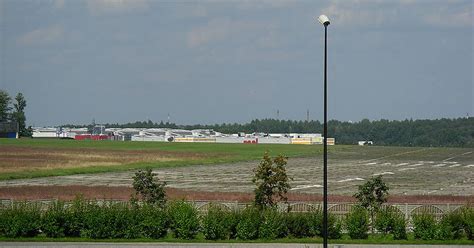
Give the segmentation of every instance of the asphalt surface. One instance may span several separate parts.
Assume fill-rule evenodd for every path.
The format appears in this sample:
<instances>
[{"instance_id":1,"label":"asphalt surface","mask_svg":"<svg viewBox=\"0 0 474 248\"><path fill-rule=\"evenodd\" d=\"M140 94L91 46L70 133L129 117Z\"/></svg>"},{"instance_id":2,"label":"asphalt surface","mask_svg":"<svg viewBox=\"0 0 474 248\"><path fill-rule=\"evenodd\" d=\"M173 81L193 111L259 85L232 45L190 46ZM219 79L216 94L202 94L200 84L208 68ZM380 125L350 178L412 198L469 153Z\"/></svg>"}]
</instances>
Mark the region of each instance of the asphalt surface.
<instances>
[{"instance_id":1,"label":"asphalt surface","mask_svg":"<svg viewBox=\"0 0 474 248\"><path fill-rule=\"evenodd\" d=\"M322 244L301 244L295 243L291 244L271 243L261 243L257 244L245 243L211 243L213 244L205 243L112 243L72 242L0 242L0 248L31 248L35 247L42 248L56 248L60 247L69 248L81 248L85 247L90 248L112 248L116 247L121 248L130 248L134 247L143 248L163 248L167 247L174 248L188 248L192 247L205 248L271 248L275 247L278 248L322 248ZM352 244L345 244L341 245L335 244L330 244L329 248L461 248L474 247L469 245L384 245Z\"/></svg>"}]
</instances>

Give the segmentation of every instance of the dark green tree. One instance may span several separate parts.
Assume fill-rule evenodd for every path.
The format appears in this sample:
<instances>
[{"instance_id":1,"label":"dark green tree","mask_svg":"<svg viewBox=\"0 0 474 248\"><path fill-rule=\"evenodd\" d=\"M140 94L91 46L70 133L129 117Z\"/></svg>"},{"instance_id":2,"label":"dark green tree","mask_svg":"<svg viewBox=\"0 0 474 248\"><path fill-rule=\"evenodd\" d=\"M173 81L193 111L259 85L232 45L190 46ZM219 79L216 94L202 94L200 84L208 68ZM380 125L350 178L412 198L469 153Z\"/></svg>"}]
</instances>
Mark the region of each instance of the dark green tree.
<instances>
[{"instance_id":1,"label":"dark green tree","mask_svg":"<svg viewBox=\"0 0 474 248\"><path fill-rule=\"evenodd\" d=\"M159 182L158 179L155 179L156 174L152 172L151 168L144 170L139 170L133 177L133 187L135 191L135 196L139 195L143 201L149 204L156 204L161 207L164 207L166 203L166 194L164 188L167 182Z\"/></svg>"},{"instance_id":2,"label":"dark green tree","mask_svg":"<svg viewBox=\"0 0 474 248\"><path fill-rule=\"evenodd\" d=\"M18 93L15 98L14 108L13 111L12 115L12 119L18 123L19 127L19 135L24 137L25 136L31 136L31 134L29 134L28 130L26 127L26 118L24 110L25 110L26 106L27 106L26 101L22 93Z\"/></svg>"},{"instance_id":3,"label":"dark green tree","mask_svg":"<svg viewBox=\"0 0 474 248\"><path fill-rule=\"evenodd\" d=\"M387 202L389 188L383 180L381 175L369 179L366 183L362 184L364 185L359 185L358 190L353 196L358 199L360 205L368 210L372 222L371 227L372 233L374 230L374 217L381 207L383 203Z\"/></svg>"},{"instance_id":4,"label":"dark green tree","mask_svg":"<svg viewBox=\"0 0 474 248\"><path fill-rule=\"evenodd\" d=\"M265 153L258 167L254 169L254 176L252 181L256 184L255 195L255 205L260 209L276 206L277 200L287 201L286 194L290 188L289 181L292 179L288 177L286 171L287 158L282 155L280 155L273 159L270 157L268 152Z\"/></svg>"},{"instance_id":5,"label":"dark green tree","mask_svg":"<svg viewBox=\"0 0 474 248\"><path fill-rule=\"evenodd\" d=\"M11 98L7 92L3 90L0 89L0 122L3 122L8 120L10 116L11 107L10 106Z\"/></svg>"}]
</instances>

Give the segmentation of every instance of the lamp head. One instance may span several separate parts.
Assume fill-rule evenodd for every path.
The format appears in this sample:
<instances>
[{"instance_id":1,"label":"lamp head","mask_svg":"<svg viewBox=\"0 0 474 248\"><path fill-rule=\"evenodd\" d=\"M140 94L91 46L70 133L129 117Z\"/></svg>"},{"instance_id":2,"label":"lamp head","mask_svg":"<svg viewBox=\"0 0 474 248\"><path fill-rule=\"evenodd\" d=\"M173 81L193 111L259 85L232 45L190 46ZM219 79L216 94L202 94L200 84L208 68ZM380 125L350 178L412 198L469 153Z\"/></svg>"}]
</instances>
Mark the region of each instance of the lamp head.
<instances>
[{"instance_id":1,"label":"lamp head","mask_svg":"<svg viewBox=\"0 0 474 248\"><path fill-rule=\"evenodd\" d=\"M328 26L330 23L329 18L325 15L320 15L318 19L319 22L325 26Z\"/></svg>"}]
</instances>

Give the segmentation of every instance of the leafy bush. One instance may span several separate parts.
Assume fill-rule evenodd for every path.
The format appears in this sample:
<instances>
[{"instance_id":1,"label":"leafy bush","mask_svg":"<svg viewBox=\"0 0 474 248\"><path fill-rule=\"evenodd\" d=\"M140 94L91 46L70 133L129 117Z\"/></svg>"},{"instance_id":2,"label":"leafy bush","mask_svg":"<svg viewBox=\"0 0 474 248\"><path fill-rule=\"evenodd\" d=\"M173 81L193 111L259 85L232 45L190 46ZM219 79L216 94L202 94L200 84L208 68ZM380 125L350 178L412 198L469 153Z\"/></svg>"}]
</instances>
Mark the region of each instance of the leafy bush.
<instances>
[{"instance_id":1,"label":"leafy bush","mask_svg":"<svg viewBox=\"0 0 474 248\"><path fill-rule=\"evenodd\" d=\"M277 202L274 200L278 199L282 201L287 202L286 194L290 188L289 181L292 179L288 177L286 171L287 158L282 155L280 155L272 159L267 151L264 155L259 165L254 170L255 175L252 180L256 187L255 190L255 198L254 203L261 210L267 207L276 207Z\"/></svg>"},{"instance_id":2,"label":"leafy bush","mask_svg":"<svg viewBox=\"0 0 474 248\"><path fill-rule=\"evenodd\" d=\"M396 240L400 240L405 239L406 241L407 237L406 226L406 221L404 216L402 215L404 214L399 214L394 216L392 231L393 237Z\"/></svg>"},{"instance_id":3,"label":"leafy bush","mask_svg":"<svg viewBox=\"0 0 474 248\"><path fill-rule=\"evenodd\" d=\"M87 208L88 202L81 196L77 196L66 209L64 218L65 218L64 228L64 232L65 236L70 237L78 237L81 235L81 231L84 227L84 222L85 212Z\"/></svg>"},{"instance_id":4,"label":"leafy bush","mask_svg":"<svg viewBox=\"0 0 474 248\"><path fill-rule=\"evenodd\" d=\"M288 214L287 215L287 224L288 230L290 235L297 238L309 237L312 236L311 233L310 213L290 213Z\"/></svg>"},{"instance_id":5,"label":"leafy bush","mask_svg":"<svg viewBox=\"0 0 474 248\"><path fill-rule=\"evenodd\" d=\"M262 221L259 228L259 237L263 239L273 239L285 237L288 233L288 229L286 226L286 222L283 214L279 212L275 208L271 208L263 211Z\"/></svg>"},{"instance_id":6,"label":"leafy bush","mask_svg":"<svg viewBox=\"0 0 474 248\"><path fill-rule=\"evenodd\" d=\"M197 234L199 230L199 222L198 215L197 211L192 204L181 201L177 201L171 203L168 207L168 212L170 220L170 226L173 233L176 238L189 239L193 239Z\"/></svg>"},{"instance_id":7,"label":"leafy bush","mask_svg":"<svg viewBox=\"0 0 474 248\"><path fill-rule=\"evenodd\" d=\"M450 212L452 213L445 214L442 219L438 225L437 234L437 239L446 240L459 239L463 236L464 226L462 215L460 212Z\"/></svg>"},{"instance_id":8,"label":"leafy bush","mask_svg":"<svg viewBox=\"0 0 474 248\"><path fill-rule=\"evenodd\" d=\"M367 181L363 185L359 185L358 192L352 196L358 199L360 205L366 209L370 215L372 233L374 233L374 223L375 215L386 201L387 201L389 188L384 181L381 174L380 176L373 177Z\"/></svg>"},{"instance_id":9,"label":"leafy bush","mask_svg":"<svg viewBox=\"0 0 474 248\"><path fill-rule=\"evenodd\" d=\"M55 238L60 237L64 237L65 233L67 217L66 210L64 202L60 201L56 201L49 205L48 209L43 215L41 219L42 221L42 230L46 235L47 237L51 237Z\"/></svg>"},{"instance_id":10,"label":"leafy bush","mask_svg":"<svg viewBox=\"0 0 474 248\"><path fill-rule=\"evenodd\" d=\"M210 240L215 240L224 239L228 238L230 233L228 223L228 219L229 214L223 210L218 206L211 204L206 215L203 217L202 224L202 229L205 239Z\"/></svg>"},{"instance_id":11,"label":"leafy bush","mask_svg":"<svg viewBox=\"0 0 474 248\"><path fill-rule=\"evenodd\" d=\"M257 239L258 237L258 233L259 227L261 220L260 212L256 207L250 206L252 207L247 207L241 214L239 223L238 224L236 229L237 233L236 234L237 239L248 240Z\"/></svg>"},{"instance_id":12,"label":"leafy bush","mask_svg":"<svg viewBox=\"0 0 474 248\"><path fill-rule=\"evenodd\" d=\"M90 238L98 239L111 238L135 238L139 237L140 233L139 225L140 221L140 217L138 209L129 207L127 203L105 203L101 206L96 203L90 203L87 208L84 215L84 227L80 235Z\"/></svg>"},{"instance_id":13,"label":"leafy bush","mask_svg":"<svg viewBox=\"0 0 474 248\"><path fill-rule=\"evenodd\" d=\"M367 239L368 237L369 222L368 213L366 209L361 206L354 206L348 214L347 213L346 222L347 229L349 236L353 239Z\"/></svg>"},{"instance_id":14,"label":"leafy bush","mask_svg":"<svg viewBox=\"0 0 474 248\"><path fill-rule=\"evenodd\" d=\"M319 209L318 209L309 213L310 231L311 236L316 236L323 237L323 212ZM341 237L342 235L342 223L336 217L336 216L328 212L328 238L331 239L337 239Z\"/></svg>"},{"instance_id":15,"label":"leafy bush","mask_svg":"<svg viewBox=\"0 0 474 248\"><path fill-rule=\"evenodd\" d=\"M233 211L227 214L227 225L229 233L229 238L232 239L236 239L237 237L237 227L239 223L242 218L242 213L239 211Z\"/></svg>"},{"instance_id":16,"label":"leafy bush","mask_svg":"<svg viewBox=\"0 0 474 248\"><path fill-rule=\"evenodd\" d=\"M6 208L2 209L0 212L0 235L13 238L20 237L32 237L36 236L39 232L41 225L40 207L38 204L34 203L18 202L20 203L14 203Z\"/></svg>"},{"instance_id":17,"label":"leafy bush","mask_svg":"<svg viewBox=\"0 0 474 248\"><path fill-rule=\"evenodd\" d=\"M169 220L166 212L162 209L150 204L145 204L139 209L136 210L140 212L139 225L140 233L143 237L156 239L164 237L167 233L167 230L169 226Z\"/></svg>"},{"instance_id":18,"label":"leafy bush","mask_svg":"<svg viewBox=\"0 0 474 248\"><path fill-rule=\"evenodd\" d=\"M146 169L144 170L138 170L133 177L133 187L135 191L135 195L140 195L144 202L151 204L156 204L161 207L164 207L166 203L166 193L164 188L167 182L160 182L156 177L155 179L156 174L152 173L152 169Z\"/></svg>"},{"instance_id":19,"label":"leafy bush","mask_svg":"<svg viewBox=\"0 0 474 248\"><path fill-rule=\"evenodd\" d=\"M461 211L461 215L463 223L464 230L469 240L474 240L474 208L473 208L469 206L465 206Z\"/></svg>"},{"instance_id":20,"label":"leafy bush","mask_svg":"<svg viewBox=\"0 0 474 248\"><path fill-rule=\"evenodd\" d=\"M431 240L436 238L437 226L434 216L428 213L425 212L423 213L413 215L413 224L414 230L413 230L415 238L418 239L427 240Z\"/></svg>"},{"instance_id":21,"label":"leafy bush","mask_svg":"<svg viewBox=\"0 0 474 248\"><path fill-rule=\"evenodd\" d=\"M407 239L406 230L406 224L404 216L398 211L392 207L386 207L380 209L376 216L375 222L375 226L378 231L384 234L392 233L395 239Z\"/></svg>"}]
</instances>

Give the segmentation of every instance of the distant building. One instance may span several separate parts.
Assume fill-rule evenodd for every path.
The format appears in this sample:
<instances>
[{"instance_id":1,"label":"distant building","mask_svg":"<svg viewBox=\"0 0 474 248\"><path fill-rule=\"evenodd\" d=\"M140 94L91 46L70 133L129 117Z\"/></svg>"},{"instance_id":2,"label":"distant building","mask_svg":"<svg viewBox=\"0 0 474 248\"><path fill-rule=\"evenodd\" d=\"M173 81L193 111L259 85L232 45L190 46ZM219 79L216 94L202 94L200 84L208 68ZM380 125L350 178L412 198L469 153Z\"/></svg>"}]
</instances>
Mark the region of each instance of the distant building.
<instances>
[{"instance_id":1,"label":"distant building","mask_svg":"<svg viewBox=\"0 0 474 248\"><path fill-rule=\"evenodd\" d=\"M15 139L19 138L19 126L18 122L0 122L0 138L15 138Z\"/></svg>"},{"instance_id":2,"label":"distant building","mask_svg":"<svg viewBox=\"0 0 474 248\"><path fill-rule=\"evenodd\" d=\"M358 141L358 145L361 146L373 145L373 141Z\"/></svg>"}]
</instances>

